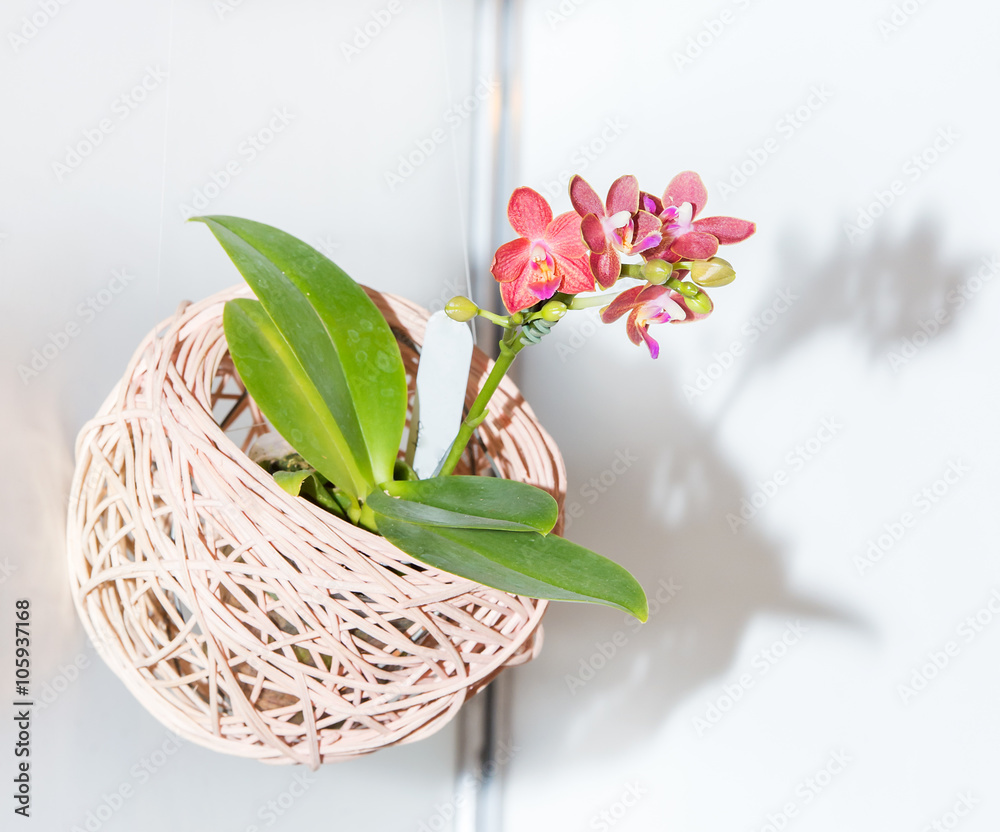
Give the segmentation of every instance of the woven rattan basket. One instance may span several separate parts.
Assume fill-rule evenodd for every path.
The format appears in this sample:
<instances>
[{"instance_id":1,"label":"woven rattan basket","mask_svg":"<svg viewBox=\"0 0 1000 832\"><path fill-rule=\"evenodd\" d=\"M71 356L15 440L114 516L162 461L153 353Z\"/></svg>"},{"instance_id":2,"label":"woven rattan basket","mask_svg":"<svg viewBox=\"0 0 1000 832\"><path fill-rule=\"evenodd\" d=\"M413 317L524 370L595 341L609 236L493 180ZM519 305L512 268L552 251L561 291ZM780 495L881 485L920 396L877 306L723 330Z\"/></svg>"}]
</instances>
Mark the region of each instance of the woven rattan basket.
<instances>
[{"instance_id":1,"label":"woven rattan basket","mask_svg":"<svg viewBox=\"0 0 1000 832\"><path fill-rule=\"evenodd\" d=\"M240 286L183 308L145 339L112 394L79 435L68 522L69 571L75 603L86 630L105 661L150 712L178 735L210 748L271 763L301 763L312 767L425 737L442 727L465 701L505 667L527 662L539 651L545 602L506 594L419 564L384 540L285 493L245 452L268 427L240 382L227 351L221 319L225 300L251 294ZM466 469L536 484L563 502L566 478L560 454L513 384L505 378L463 463ZM411 387L428 313L405 300L369 291L397 335ZM490 362L478 349L474 357L467 406L490 368Z\"/></svg>"}]
</instances>

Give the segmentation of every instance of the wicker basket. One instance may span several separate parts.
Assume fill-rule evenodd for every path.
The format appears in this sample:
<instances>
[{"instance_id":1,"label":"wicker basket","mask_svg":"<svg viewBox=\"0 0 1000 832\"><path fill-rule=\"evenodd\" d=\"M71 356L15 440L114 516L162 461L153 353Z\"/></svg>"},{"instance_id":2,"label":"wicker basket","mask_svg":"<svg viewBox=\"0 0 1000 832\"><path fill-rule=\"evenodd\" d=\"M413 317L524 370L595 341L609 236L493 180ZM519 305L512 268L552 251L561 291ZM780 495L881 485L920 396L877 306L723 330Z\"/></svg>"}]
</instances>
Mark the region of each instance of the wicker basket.
<instances>
[{"instance_id":1,"label":"wicker basket","mask_svg":"<svg viewBox=\"0 0 1000 832\"><path fill-rule=\"evenodd\" d=\"M240 382L227 351L221 319L225 300L251 295L240 286L183 308L144 340L112 394L79 435L68 522L69 571L76 607L87 631L105 661L150 712L178 735L210 748L271 763L301 763L312 767L425 737L442 727L465 701L505 667L528 662L540 649L545 602L500 592L420 564L384 540L285 493L245 452L269 428ZM486 474L492 464L502 477L533 483L564 501L565 474L560 454L513 384L505 378L463 466ZM368 291L397 335L411 387L428 312L400 298ZM466 405L489 370L489 359L476 350Z\"/></svg>"}]
</instances>

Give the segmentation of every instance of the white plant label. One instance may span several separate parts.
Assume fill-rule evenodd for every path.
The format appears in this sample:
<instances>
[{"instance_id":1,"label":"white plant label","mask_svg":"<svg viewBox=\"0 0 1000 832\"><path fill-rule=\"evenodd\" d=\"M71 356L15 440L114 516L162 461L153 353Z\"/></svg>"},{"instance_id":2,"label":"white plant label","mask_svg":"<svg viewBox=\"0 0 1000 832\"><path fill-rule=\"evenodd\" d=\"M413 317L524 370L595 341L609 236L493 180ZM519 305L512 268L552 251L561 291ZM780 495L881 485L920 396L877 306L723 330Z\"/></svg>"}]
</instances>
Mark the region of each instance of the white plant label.
<instances>
[{"instance_id":1,"label":"white plant label","mask_svg":"<svg viewBox=\"0 0 1000 832\"><path fill-rule=\"evenodd\" d=\"M468 325L451 319L442 311L437 311L428 321L417 372L416 390L408 452L408 456L412 456L412 468L421 479L437 475L461 424L473 349L472 333Z\"/></svg>"}]
</instances>

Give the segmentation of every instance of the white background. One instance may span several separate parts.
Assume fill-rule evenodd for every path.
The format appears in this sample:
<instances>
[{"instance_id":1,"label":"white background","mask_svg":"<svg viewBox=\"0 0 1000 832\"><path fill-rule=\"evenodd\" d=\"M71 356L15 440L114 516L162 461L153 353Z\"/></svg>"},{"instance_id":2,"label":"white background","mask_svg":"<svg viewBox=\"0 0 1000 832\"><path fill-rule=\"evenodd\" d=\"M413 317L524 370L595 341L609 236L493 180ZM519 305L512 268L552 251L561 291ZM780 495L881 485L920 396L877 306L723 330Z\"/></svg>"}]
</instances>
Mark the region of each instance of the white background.
<instances>
[{"instance_id":1,"label":"white background","mask_svg":"<svg viewBox=\"0 0 1000 832\"><path fill-rule=\"evenodd\" d=\"M760 830L925 829L966 798L975 806L957 827L971 832L998 828L1000 621L987 606L1000 585L997 551L997 282L998 172L997 58L1000 8L984 2L809 3L775 0L525 3L519 23L521 74L516 182L544 189L564 172L581 172L600 192L624 172L655 193L679 170L699 170L710 190L707 213L755 219L757 237L721 252L737 266L738 282L715 292L716 314L696 327L659 327L660 360L627 342L622 324L595 327L592 317L568 318L520 367L524 394L563 449L577 512L568 536L626 564L661 603L643 628L604 608L554 604L541 658L516 673L515 754L508 768L504 829ZM62 530L75 434L109 391L141 337L179 304L236 283L239 277L204 228L182 223L182 210L233 160L240 172L201 212L239 214L279 226L321 247L360 281L436 306L463 288L469 125L455 105L476 89L468 3L403 2L389 24L355 55L343 48L385 3L246 2L69 2L24 42L24 16L45 15L38 2L7 0L0 14L2 99L0 241L3 364L2 615L9 621L15 596L33 599L36 683L61 681L62 694L34 720L34 829L70 830L124 783L134 794L101 829L266 829L260 809L288 789L296 774L185 745L146 781L132 773L169 738L88 648L68 597ZM439 817L452 795L455 735L451 726L427 741L324 769L272 828L415 830ZM387 181L403 155L440 128L447 139L400 184ZM70 322L80 331L35 377L19 368ZM243 145L278 109L289 123L254 159ZM71 167L66 153L107 118L114 127L88 157ZM97 314L79 312L122 269L133 279ZM953 653L917 693L905 687L950 641ZM124 117L118 100L151 72L148 96ZM873 540L900 531L877 563L863 562ZM760 508L745 524L726 518L754 496ZM9 719L3 720L3 771L13 771ZM83 670L69 681L65 668L82 657ZM928 338L920 324L943 319Z\"/></svg>"}]
</instances>

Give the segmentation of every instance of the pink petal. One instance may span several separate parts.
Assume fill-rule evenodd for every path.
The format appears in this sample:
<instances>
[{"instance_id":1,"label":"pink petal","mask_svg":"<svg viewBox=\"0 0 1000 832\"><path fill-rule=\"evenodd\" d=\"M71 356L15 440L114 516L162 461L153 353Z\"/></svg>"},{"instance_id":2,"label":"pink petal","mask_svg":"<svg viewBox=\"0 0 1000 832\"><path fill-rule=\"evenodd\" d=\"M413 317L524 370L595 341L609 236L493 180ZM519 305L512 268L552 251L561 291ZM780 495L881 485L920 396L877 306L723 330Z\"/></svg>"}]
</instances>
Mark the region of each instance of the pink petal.
<instances>
[{"instance_id":1,"label":"pink petal","mask_svg":"<svg viewBox=\"0 0 1000 832\"><path fill-rule=\"evenodd\" d=\"M632 247L632 254L641 253L651 249L658 245L662 239L659 232L638 240Z\"/></svg>"},{"instance_id":2,"label":"pink petal","mask_svg":"<svg viewBox=\"0 0 1000 832\"><path fill-rule=\"evenodd\" d=\"M687 233L681 236L672 243L670 247L674 253L685 259L708 259L714 256L718 250L718 240L711 234L697 231Z\"/></svg>"},{"instance_id":3,"label":"pink petal","mask_svg":"<svg viewBox=\"0 0 1000 832\"><path fill-rule=\"evenodd\" d=\"M628 253L633 254L642 252L652 248L659 244L662 238L660 232L662 224L659 218L648 212L640 209L634 217L635 226L634 241Z\"/></svg>"},{"instance_id":4,"label":"pink petal","mask_svg":"<svg viewBox=\"0 0 1000 832\"><path fill-rule=\"evenodd\" d=\"M636 324L637 316L637 311L633 309L628 318L626 324L626 332L629 338L634 344L638 345L642 343L642 335L640 332L640 327Z\"/></svg>"},{"instance_id":5,"label":"pink petal","mask_svg":"<svg viewBox=\"0 0 1000 832\"><path fill-rule=\"evenodd\" d=\"M544 197L529 187L519 187L512 193L508 206L508 217L511 225L520 236L534 240L541 239L553 217L551 209Z\"/></svg>"},{"instance_id":6,"label":"pink petal","mask_svg":"<svg viewBox=\"0 0 1000 832\"><path fill-rule=\"evenodd\" d=\"M581 224L581 231L584 242L587 248L596 253L603 253L607 248L607 240L604 228L600 218L595 214L591 213L583 217Z\"/></svg>"},{"instance_id":7,"label":"pink petal","mask_svg":"<svg viewBox=\"0 0 1000 832\"><path fill-rule=\"evenodd\" d=\"M595 290L594 279L590 266L589 258L565 258L555 254L558 273L562 276L562 283L559 290L568 294L574 294Z\"/></svg>"},{"instance_id":8,"label":"pink petal","mask_svg":"<svg viewBox=\"0 0 1000 832\"><path fill-rule=\"evenodd\" d=\"M679 320L684 321L690 313L686 308L682 307L670 297L659 299L657 304L660 309L659 313L649 318L650 322L660 323L673 322Z\"/></svg>"},{"instance_id":9,"label":"pink petal","mask_svg":"<svg viewBox=\"0 0 1000 832\"><path fill-rule=\"evenodd\" d=\"M648 327L641 327L639 330L641 336L646 345L649 349L651 357L654 359L658 359L659 349L658 342L649 335Z\"/></svg>"},{"instance_id":10,"label":"pink petal","mask_svg":"<svg viewBox=\"0 0 1000 832\"><path fill-rule=\"evenodd\" d=\"M500 246L495 254L491 268L492 273L496 280L502 283L507 283L520 277L529 261L531 243L528 239L521 237Z\"/></svg>"},{"instance_id":11,"label":"pink petal","mask_svg":"<svg viewBox=\"0 0 1000 832\"><path fill-rule=\"evenodd\" d=\"M664 285L648 284L641 287L639 292L635 299L635 303L639 305L649 303L656 300L670 291L668 287Z\"/></svg>"},{"instance_id":12,"label":"pink petal","mask_svg":"<svg viewBox=\"0 0 1000 832\"><path fill-rule=\"evenodd\" d=\"M500 289L504 304L511 314L534 305L540 299L527 287L527 280L519 280L500 284Z\"/></svg>"},{"instance_id":13,"label":"pink petal","mask_svg":"<svg viewBox=\"0 0 1000 832\"><path fill-rule=\"evenodd\" d=\"M662 213L663 209L662 201L658 197L643 191L640 194L640 208L658 216Z\"/></svg>"},{"instance_id":14,"label":"pink petal","mask_svg":"<svg viewBox=\"0 0 1000 832\"><path fill-rule=\"evenodd\" d=\"M553 254L569 258L579 258L584 256L588 250L581 236L581 217L574 212L567 212L557 216L549 225L545 234L545 241L549 246Z\"/></svg>"},{"instance_id":15,"label":"pink petal","mask_svg":"<svg viewBox=\"0 0 1000 832\"><path fill-rule=\"evenodd\" d=\"M721 244L730 244L739 242L746 239L754 233L756 229L755 223L731 217L711 217L697 220L692 224L699 231L708 233L716 237Z\"/></svg>"},{"instance_id":16,"label":"pink petal","mask_svg":"<svg viewBox=\"0 0 1000 832\"><path fill-rule=\"evenodd\" d=\"M609 288L617 281L621 271L621 265L618 253L610 246L605 253L590 253L590 260L591 270L598 284L603 288Z\"/></svg>"},{"instance_id":17,"label":"pink petal","mask_svg":"<svg viewBox=\"0 0 1000 832\"><path fill-rule=\"evenodd\" d=\"M626 210L629 214L633 214L639 209L639 190L636 176L624 175L613 182L609 190L606 204L608 216Z\"/></svg>"},{"instance_id":18,"label":"pink petal","mask_svg":"<svg viewBox=\"0 0 1000 832\"><path fill-rule=\"evenodd\" d=\"M551 298L560 287L562 280L561 276L557 273L553 272L548 280L537 280L533 281L529 279L526 283L527 288L535 297L535 302Z\"/></svg>"},{"instance_id":19,"label":"pink petal","mask_svg":"<svg viewBox=\"0 0 1000 832\"><path fill-rule=\"evenodd\" d=\"M695 216L699 213L707 201L707 191L699 175L691 171L686 171L674 177L668 185L664 193L663 200L664 207L671 205L679 206L686 202L691 203Z\"/></svg>"},{"instance_id":20,"label":"pink petal","mask_svg":"<svg viewBox=\"0 0 1000 832\"><path fill-rule=\"evenodd\" d=\"M590 185L579 175L574 175L570 181L569 188L570 199L575 211L582 217L588 214L595 214L600 217L605 216L605 207L600 198Z\"/></svg>"},{"instance_id":21,"label":"pink petal","mask_svg":"<svg viewBox=\"0 0 1000 832\"><path fill-rule=\"evenodd\" d=\"M644 260L661 259L671 262L676 262L683 258L671 251L671 244L674 239L668 236L663 238L656 246L640 253Z\"/></svg>"},{"instance_id":22,"label":"pink petal","mask_svg":"<svg viewBox=\"0 0 1000 832\"><path fill-rule=\"evenodd\" d=\"M642 290L642 286L636 286L626 290L620 294L606 307L601 311L601 318L604 323L610 323L616 320L635 306L636 299Z\"/></svg>"}]
</instances>

